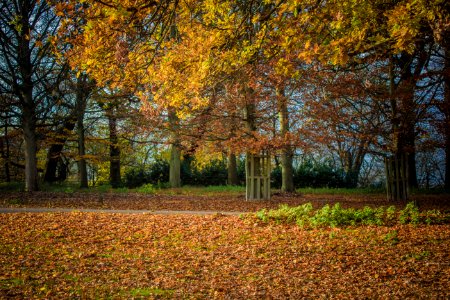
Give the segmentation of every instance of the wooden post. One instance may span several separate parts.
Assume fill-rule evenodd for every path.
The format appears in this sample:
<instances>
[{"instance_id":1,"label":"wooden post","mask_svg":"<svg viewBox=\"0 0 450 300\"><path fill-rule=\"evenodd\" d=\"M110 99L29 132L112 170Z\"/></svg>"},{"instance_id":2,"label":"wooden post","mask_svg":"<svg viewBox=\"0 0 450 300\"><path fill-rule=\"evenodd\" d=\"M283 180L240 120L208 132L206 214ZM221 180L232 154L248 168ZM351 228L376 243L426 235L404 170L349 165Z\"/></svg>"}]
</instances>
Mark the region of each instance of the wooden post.
<instances>
[{"instance_id":1,"label":"wooden post","mask_svg":"<svg viewBox=\"0 0 450 300\"><path fill-rule=\"evenodd\" d=\"M248 152L246 162L246 200L269 200L270 198L270 156L267 152L263 152L259 155L249 154Z\"/></svg>"}]
</instances>

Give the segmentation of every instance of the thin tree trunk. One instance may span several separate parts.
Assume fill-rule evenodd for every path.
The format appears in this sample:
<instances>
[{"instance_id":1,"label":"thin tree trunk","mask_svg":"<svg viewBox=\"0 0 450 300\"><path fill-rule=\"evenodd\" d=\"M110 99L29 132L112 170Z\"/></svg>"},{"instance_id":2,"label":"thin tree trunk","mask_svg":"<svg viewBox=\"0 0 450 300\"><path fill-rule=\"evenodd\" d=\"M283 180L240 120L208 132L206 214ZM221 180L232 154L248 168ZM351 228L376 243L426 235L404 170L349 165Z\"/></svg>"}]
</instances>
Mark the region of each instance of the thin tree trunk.
<instances>
[{"instance_id":1,"label":"thin tree trunk","mask_svg":"<svg viewBox=\"0 0 450 300\"><path fill-rule=\"evenodd\" d=\"M283 89L277 89L277 95L279 110L280 134L283 139L285 144L283 146L281 154L282 180L282 185L281 190L284 192L293 192L295 191L293 179L293 154L292 147L287 143L286 136L289 132L289 116L288 111L287 100Z\"/></svg>"},{"instance_id":2,"label":"thin tree trunk","mask_svg":"<svg viewBox=\"0 0 450 300\"><path fill-rule=\"evenodd\" d=\"M446 119L445 138L445 159L446 163L445 168L445 189L450 192L450 115L447 115ZM450 114L450 109L449 112Z\"/></svg>"},{"instance_id":3,"label":"thin tree trunk","mask_svg":"<svg viewBox=\"0 0 450 300\"><path fill-rule=\"evenodd\" d=\"M444 133L445 143L444 147L445 153L445 184L444 186L447 191L450 191L450 41L447 40L443 41L444 45L444 58L445 60L443 73L444 79L444 97L443 101L442 110L444 114Z\"/></svg>"},{"instance_id":4,"label":"thin tree trunk","mask_svg":"<svg viewBox=\"0 0 450 300\"><path fill-rule=\"evenodd\" d=\"M109 131L110 153L110 183L113 188L119 188L121 183L120 164L120 149L118 145L117 124L117 119L114 113L114 109L110 108L108 113Z\"/></svg>"},{"instance_id":5,"label":"thin tree trunk","mask_svg":"<svg viewBox=\"0 0 450 300\"><path fill-rule=\"evenodd\" d=\"M411 188L418 188L418 183L416 165L416 157L415 136L415 124L411 124L409 130L408 135L408 139L407 143L409 148L407 161L408 167L407 166L408 174L408 187Z\"/></svg>"},{"instance_id":6,"label":"thin tree trunk","mask_svg":"<svg viewBox=\"0 0 450 300\"><path fill-rule=\"evenodd\" d=\"M47 158L47 163L44 177L44 181L51 183L57 181L62 181L66 179L67 173L57 175L58 165L60 168L62 163L64 168L66 167L62 161L61 154L65 144L68 138L67 133L72 132L75 126L75 121L72 113L65 121L62 128L57 132L58 136L63 136L62 138L58 137L57 138L54 144L51 145L48 151Z\"/></svg>"},{"instance_id":7,"label":"thin tree trunk","mask_svg":"<svg viewBox=\"0 0 450 300\"><path fill-rule=\"evenodd\" d=\"M0 141L1 155L2 159L4 159L5 179L6 182L11 182L10 165L10 161L9 163L10 157L9 143L8 134L8 124L6 120L4 126L5 130L4 141L2 140Z\"/></svg>"},{"instance_id":8,"label":"thin tree trunk","mask_svg":"<svg viewBox=\"0 0 450 300\"><path fill-rule=\"evenodd\" d=\"M237 162L236 155L231 151L229 151L228 156L227 164L228 176L228 182L227 180L228 185L239 185L239 180L237 170Z\"/></svg>"},{"instance_id":9,"label":"thin tree trunk","mask_svg":"<svg viewBox=\"0 0 450 300\"><path fill-rule=\"evenodd\" d=\"M78 149L78 159L77 163L78 169L79 183L81 188L86 188L88 187L88 183L87 168L86 160L84 157L86 153L85 148L85 131L83 122L83 118L78 117L77 123L77 127Z\"/></svg>"},{"instance_id":10,"label":"thin tree trunk","mask_svg":"<svg viewBox=\"0 0 450 300\"><path fill-rule=\"evenodd\" d=\"M88 92L90 89L87 85L87 75L82 75L77 79L76 100L76 110L77 128L78 150L78 162L77 160L79 182L81 188L88 188L88 180L87 165L85 157L86 153L85 146L85 138L84 117L86 106Z\"/></svg>"},{"instance_id":11,"label":"thin tree trunk","mask_svg":"<svg viewBox=\"0 0 450 300\"><path fill-rule=\"evenodd\" d=\"M179 123L178 125L179 120L174 110L169 108L168 116L171 129L172 133L172 138L170 151L169 172L169 183L172 188L177 188L181 187L181 150L178 132Z\"/></svg>"},{"instance_id":12,"label":"thin tree trunk","mask_svg":"<svg viewBox=\"0 0 450 300\"><path fill-rule=\"evenodd\" d=\"M355 152L352 153L350 150L347 150L344 163L343 162L345 173L346 171L345 178L346 187L351 188L356 188L358 185L359 177L361 170L362 165L365 156L367 152L368 145L366 141L362 140L359 144Z\"/></svg>"},{"instance_id":13,"label":"thin tree trunk","mask_svg":"<svg viewBox=\"0 0 450 300\"><path fill-rule=\"evenodd\" d=\"M57 173L58 165L61 164L61 157L60 157L63 147L63 145L59 144L52 144L49 149L48 151L47 158L47 163L44 176L44 181L50 183L56 182L60 179L57 175Z\"/></svg>"},{"instance_id":14,"label":"thin tree trunk","mask_svg":"<svg viewBox=\"0 0 450 300\"><path fill-rule=\"evenodd\" d=\"M342 158L343 162L342 165L344 166L345 176L345 186L348 188L355 188L357 185L357 176L359 175L359 171L357 175L355 171L355 168L357 168L356 163L354 156L354 153L349 149L345 150L342 150L343 154L344 157Z\"/></svg>"}]
</instances>

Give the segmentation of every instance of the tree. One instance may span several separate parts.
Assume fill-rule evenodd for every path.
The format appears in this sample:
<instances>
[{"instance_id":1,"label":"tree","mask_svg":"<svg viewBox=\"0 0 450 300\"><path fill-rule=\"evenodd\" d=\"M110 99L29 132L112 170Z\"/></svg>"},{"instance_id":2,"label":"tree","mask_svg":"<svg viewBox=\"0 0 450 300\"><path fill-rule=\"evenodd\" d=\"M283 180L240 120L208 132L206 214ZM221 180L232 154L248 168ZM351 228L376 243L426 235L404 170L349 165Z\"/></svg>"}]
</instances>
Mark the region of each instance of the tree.
<instances>
[{"instance_id":1,"label":"tree","mask_svg":"<svg viewBox=\"0 0 450 300\"><path fill-rule=\"evenodd\" d=\"M258 151L267 147L281 152L283 172L283 190L292 190L292 157L297 147L316 132L333 131L333 143L345 169L349 186L355 186L362 163L370 145L380 146L377 153L398 156L407 151L411 186L416 186L415 161L417 125L423 116L423 106L427 106L418 95L428 64L436 33L435 22L445 27L448 15L441 1L359 1L225 1L207 0L201 1L166 1L162 2L128 1L106 3L98 1L85 1L82 11L70 2L61 9L68 13L82 13L86 21L82 31L73 37L72 66L84 70L94 78L99 85L132 93L139 98L154 130L164 128L161 141L171 145L172 185L179 186L178 166L182 152L197 148L198 143L216 143L218 147L234 153L242 151ZM325 75L335 84L353 81L354 92L344 89L337 91L330 86L324 96L316 94L317 107L336 111L317 111L315 128L303 129L312 119L302 108L306 103L291 105L292 90L300 97L309 93L306 78L312 82ZM356 83L359 68L371 70L370 86ZM333 112L346 119L340 120L333 116ZM386 142L387 146L382 150L381 141ZM278 113L278 121L271 122ZM334 70L327 75L323 70ZM383 116L377 119L377 111Z\"/></svg>"},{"instance_id":2,"label":"tree","mask_svg":"<svg viewBox=\"0 0 450 300\"><path fill-rule=\"evenodd\" d=\"M421 107L416 96L418 82L425 72L433 42L433 28L447 26L448 10L441 1L360 1L356 3L350 1L302 2L287 1L282 6L278 18L279 29L273 34L286 53L295 53L297 57L308 62L321 62L325 64L338 66L355 65L369 61L378 61L385 65L391 65L390 74L391 80L385 77L386 86L390 89L390 96L386 97L390 113L391 129L389 151L397 157L402 153L409 153L408 157L410 186L417 185L415 170L415 146L414 141L416 137L415 126L419 120Z\"/></svg>"},{"instance_id":3,"label":"tree","mask_svg":"<svg viewBox=\"0 0 450 300\"><path fill-rule=\"evenodd\" d=\"M40 118L52 107L54 99L50 96L52 89L56 86L56 82L61 79L59 75L63 68L57 64L55 59L52 55L50 45L52 35L56 33L59 23L59 19L53 12L47 1L17 0L19 1L2 1L0 9L0 21L2 25L0 31L0 42L1 46L0 55L0 86L2 94L8 95L14 99L9 105L8 110L19 119L23 134L25 153L25 190L30 191L38 190L38 177L36 153L38 145L37 128Z\"/></svg>"},{"instance_id":4,"label":"tree","mask_svg":"<svg viewBox=\"0 0 450 300\"><path fill-rule=\"evenodd\" d=\"M93 88L93 83L91 82L86 74L80 74L76 80L76 103L75 101L76 117L77 130L78 154L77 160L78 166L78 171L80 186L82 188L88 188L88 180L87 165L85 157L86 153L85 140L85 133L84 118L88 99Z\"/></svg>"},{"instance_id":5,"label":"tree","mask_svg":"<svg viewBox=\"0 0 450 300\"><path fill-rule=\"evenodd\" d=\"M239 180L237 168L237 159L235 154L231 151L228 152L227 163L227 184L230 185L239 185Z\"/></svg>"}]
</instances>

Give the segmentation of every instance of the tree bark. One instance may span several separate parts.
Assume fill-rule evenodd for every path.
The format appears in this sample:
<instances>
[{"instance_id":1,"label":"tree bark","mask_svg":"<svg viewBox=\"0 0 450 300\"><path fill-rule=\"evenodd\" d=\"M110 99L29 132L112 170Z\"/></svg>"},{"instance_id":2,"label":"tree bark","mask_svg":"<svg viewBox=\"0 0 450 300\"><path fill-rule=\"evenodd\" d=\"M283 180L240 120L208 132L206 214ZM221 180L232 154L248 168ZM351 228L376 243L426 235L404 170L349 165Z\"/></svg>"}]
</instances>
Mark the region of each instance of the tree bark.
<instances>
[{"instance_id":1,"label":"tree bark","mask_svg":"<svg viewBox=\"0 0 450 300\"><path fill-rule=\"evenodd\" d=\"M417 188L418 184L416 166L416 153L415 140L416 136L415 129L417 108L414 97L416 82L415 76L412 70L413 55L403 52L397 60L397 64L400 71L400 79L398 85L395 86L393 78L391 78L391 101L393 104L393 125L394 147L393 152L396 157L400 158L403 154L407 153L408 188ZM419 57L419 61L417 64L415 73L417 73L422 69L424 62L424 57Z\"/></svg>"},{"instance_id":2,"label":"tree bark","mask_svg":"<svg viewBox=\"0 0 450 300\"><path fill-rule=\"evenodd\" d=\"M78 115L77 118L77 129L78 151L78 159L77 163L78 169L78 176L80 187L81 188L86 188L88 187L88 183L87 168L86 160L84 157L86 153L85 148L85 132L83 120L83 115Z\"/></svg>"},{"instance_id":3,"label":"tree bark","mask_svg":"<svg viewBox=\"0 0 450 300\"><path fill-rule=\"evenodd\" d=\"M230 150L228 154L227 167L228 175L228 179L227 181L228 185L239 185L239 180L237 170L237 162L236 155L231 151Z\"/></svg>"},{"instance_id":4,"label":"tree bark","mask_svg":"<svg viewBox=\"0 0 450 300\"><path fill-rule=\"evenodd\" d=\"M416 113L416 105L414 99L415 86L416 80L415 80L411 70L411 64L413 59L412 55L403 53L401 56L399 66L402 71L400 84L397 90L398 95L401 102L402 114L400 124L401 131L399 137L397 148L397 155L404 153L408 153L407 165L408 163L408 188L417 188L418 186L415 155L416 155L415 143L416 133L415 135Z\"/></svg>"},{"instance_id":5,"label":"tree bark","mask_svg":"<svg viewBox=\"0 0 450 300\"><path fill-rule=\"evenodd\" d=\"M291 145L290 146L286 137L289 132L289 115L288 111L287 100L283 90L278 88L276 92L277 94L279 112L278 114L280 125L280 134L283 139L284 144L282 148L281 156L282 178L282 185L281 190L284 192L294 192L295 190L293 179L293 153Z\"/></svg>"},{"instance_id":6,"label":"tree bark","mask_svg":"<svg viewBox=\"0 0 450 300\"><path fill-rule=\"evenodd\" d=\"M444 41L445 44L444 49L444 54L445 62L443 74L444 74L444 101L443 105L444 119L445 154L445 189L450 192L450 41Z\"/></svg>"},{"instance_id":7,"label":"tree bark","mask_svg":"<svg viewBox=\"0 0 450 300\"><path fill-rule=\"evenodd\" d=\"M110 183L113 188L119 188L121 183L120 164L120 149L118 145L117 122L117 118L115 115L114 108L110 108L107 113L108 117L109 128L110 158Z\"/></svg>"},{"instance_id":8,"label":"tree bark","mask_svg":"<svg viewBox=\"0 0 450 300\"><path fill-rule=\"evenodd\" d=\"M368 145L365 140L361 140L356 149L352 151L351 149L343 150L340 159L345 172L345 184L347 188L356 188L358 185L359 177L363 161L365 156L367 152Z\"/></svg>"},{"instance_id":9,"label":"tree bark","mask_svg":"<svg viewBox=\"0 0 450 300\"><path fill-rule=\"evenodd\" d=\"M78 151L78 162L77 160L79 184L81 188L88 188L88 180L87 165L85 157L86 153L85 146L85 138L84 117L87 101L88 94L90 91L90 87L87 86L88 79L86 75L82 75L77 79L76 96L76 115L77 129Z\"/></svg>"},{"instance_id":10,"label":"tree bark","mask_svg":"<svg viewBox=\"0 0 450 300\"><path fill-rule=\"evenodd\" d=\"M61 154L65 144L68 138L67 133L72 132L75 127L75 121L72 113L70 116L68 116L63 125L57 132L58 136L55 142L50 147L48 151L47 158L47 163L44 177L44 181L50 183L58 181L64 181L67 176L67 172L62 172L57 175L58 168L68 168L62 160Z\"/></svg>"},{"instance_id":11,"label":"tree bark","mask_svg":"<svg viewBox=\"0 0 450 300\"><path fill-rule=\"evenodd\" d=\"M170 187L174 188L178 188L181 187L181 150L178 144L176 143L172 143L171 146L170 155L170 159L169 163L170 167L169 174L169 181Z\"/></svg>"},{"instance_id":12,"label":"tree bark","mask_svg":"<svg viewBox=\"0 0 450 300\"><path fill-rule=\"evenodd\" d=\"M24 141L25 151L25 191L29 192L38 190L38 178L37 163L37 159L36 155L37 151L36 124L36 119L34 105L28 102L30 104L23 107L22 118L22 125ZM31 90L29 95L27 95L28 101L32 101Z\"/></svg>"},{"instance_id":13,"label":"tree bark","mask_svg":"<svg viewBox=\"0 0 450 300\"><path fill-rule=\"evenodd\" d=\"M30 40L27 35L31 30L29 22L29 17L28 13L31 13L31 7L25 4L22 8L20 22L22 29L18 37L17 52L19 72L22 80L22 82L18 83L19 96L21 105L22 121L21 119L25 150L25 191L38 191L38 185L37 156L36 158L37 148L36 125L37 124L36 107L33 97L34 83L32 78L33 74L33 66L31 60Z\"/></svg>"},{"instance_id":14,"label":"tree bark","mask_svg":"<svg viewBox=\"0 0 450 300\"><path fill-rule=\"evenodd\" d=\"M168 116L170 125L172 133L172 139L170 148L169 173L169 183L172 188L177 188L181 187L181 150L178 132L179 121L175 111L169 107Z\"/></svg>"},{"instance_id":15,"label":"tree bark","mask_svg":"<svg viewBox=\"0 0 450 300\"><path fill-rule=\"evenodd\" d=\"M5 131L4 139L0 139L1 156L3 160L4 158L5 180L7 182L11 182L10 164L9 159L10 161L10 152L8 134L8 124L6 120L4 125Z\"/></svg>"}]
</instances>

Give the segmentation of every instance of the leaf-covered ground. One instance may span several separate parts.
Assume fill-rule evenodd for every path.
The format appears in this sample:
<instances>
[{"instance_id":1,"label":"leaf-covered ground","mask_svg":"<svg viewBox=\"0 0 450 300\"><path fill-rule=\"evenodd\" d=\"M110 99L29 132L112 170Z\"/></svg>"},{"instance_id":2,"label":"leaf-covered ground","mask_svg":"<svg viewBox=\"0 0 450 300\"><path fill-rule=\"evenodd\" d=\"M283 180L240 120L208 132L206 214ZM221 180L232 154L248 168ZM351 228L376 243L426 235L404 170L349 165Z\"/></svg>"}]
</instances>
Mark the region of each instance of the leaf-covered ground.
<instances>
[{"instance_id":1,"label":"leaf-covered ground","mask_svg":"<svg viewBox=\"0 0 450 300\"><path fill-rule=\"evenodd\" d=\"M31 193L11 192L1 192L0 197L0 207L52 207L75 208L114 209L147 210L162 210L223 211L254 212L263 208L272 209L278 208L280 204L287 204L291 206L295 206L311 202L315 208L319 208L326 204L334 204L338 202L345 208L351 207L358 208L365 206L377 207L382 205L387 206L394 204L387 201L385 195L330 195L298 194L290 195L276 194L268 201L245 201L245 194L214 193L201 195L171 194L162 194L148 195L141 193L117 193L73 192L69 193L57 192L35 192ZM410 198L419 201L421 209L433 209L450 210L450 197L446 195L418 195ZM393 203L402 208L407 203Z\"/></svg>"},{"instance_id":2,"label":"leaf-covered ground","mask_svg":"<svg viewBox=\"0 0 450 300\"><path fill-rule=\"evenodd\" d=\"M213 298L250 299L273 298L277 299L322 298L419 298L442 299L450 297L450 225L379 227L359 227L340 229L303 230L294 225L265 225L250 217L242 218L235 216L185 216L129 215L74 212L76 213L0 214L0 298L183 298L208 299Z\"/></svg>"}]
</instances>

